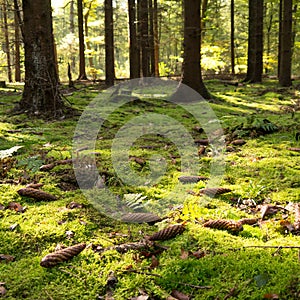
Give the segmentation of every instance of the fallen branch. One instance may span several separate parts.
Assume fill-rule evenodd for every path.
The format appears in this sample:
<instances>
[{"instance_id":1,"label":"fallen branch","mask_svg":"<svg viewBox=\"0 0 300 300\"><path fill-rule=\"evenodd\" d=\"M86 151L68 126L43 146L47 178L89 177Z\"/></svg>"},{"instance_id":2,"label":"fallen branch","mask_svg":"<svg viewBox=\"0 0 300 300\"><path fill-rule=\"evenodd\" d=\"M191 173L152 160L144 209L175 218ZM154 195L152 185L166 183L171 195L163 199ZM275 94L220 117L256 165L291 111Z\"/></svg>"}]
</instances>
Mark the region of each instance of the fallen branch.
<instances>
[{"instance_id":1,"label":"fallen branch","mask_svg":"<svg viewBox=\"0 0 300 300\"><path fill-rule=\"evenodd\" d=\"M245 246L242 248L266 248L281 249L285 249L283 248L290 249L300 249L300 246L266 246L262 245L260 246Z\"/></svg>"}]
</instances>

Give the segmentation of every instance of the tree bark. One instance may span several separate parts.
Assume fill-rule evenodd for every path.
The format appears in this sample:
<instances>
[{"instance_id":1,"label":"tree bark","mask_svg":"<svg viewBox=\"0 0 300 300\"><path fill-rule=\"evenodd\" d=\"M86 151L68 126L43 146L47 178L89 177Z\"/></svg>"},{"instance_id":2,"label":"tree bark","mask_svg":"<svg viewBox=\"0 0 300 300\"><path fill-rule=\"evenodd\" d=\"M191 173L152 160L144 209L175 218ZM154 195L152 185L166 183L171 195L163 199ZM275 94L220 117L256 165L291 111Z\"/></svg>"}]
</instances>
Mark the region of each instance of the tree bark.
<instances>
[{"instance_id":1,"label":"tree bark","mask_svg":"<svg viewBox=\"0 0 300 300\"><path fill-rule=\"evenodd\" d=\"M14 4L14 20L15 42L15 80L16 82L20 82L21 80L21 74L20 55L20 26L18 17L17 12L19 10L19 6Z\"/></svg>"},{"instance_id":2,"label":"tree bark","mask_svg":"<svg viewBox=\"0 0 300 300\"><path fill-rule=\"evenodd\" d=\"M230 35L231 45L231 72L234 76L235 72L235 10L235 5L234 0L231 0L231 31Z\"/></svg>"},{"instance_id":3,"label":"tree bark","mask_svg":"<svg viewBox=\"0 0 300 300\"><path fill-rule=\"evenodd\" d=\"M196 0L192 1L184 0L184 50L183 73L183 78L182 82L190 87L196 91L202 96L206 99L212 98L211 97L204 84L202 79L201 68L200 61L201 63L201 31L200 4L200 0Z\"/></svg>"},{"instance_id":4,"label":"tree bark","mask_svg":"<svg viewBox=\"0 0 300 300\"><path fill-rule=\"evenodd\" d=\"M136 13L136 4L135 0L128 0L128 4L129 26L129 42L130 46L129 50L130 68L130 77L131 79L140 77L140 56L138 42L137 38Z\"/></svg>"},{"instance_id":5,"label":"tree bark","mask_svg":"<svg viewBox=\"0 0 300 300\"><path fill-rule=\"evenodd\" d=\"M71 0L70 3L70 13L69 17L70 27L70 32L73 34L75 34L75 29L74 14L74 0ZM73 73L75 69L76 61L74 55L71 54L71 70ZM72 47L71 45L70 49ZM71 49L70 50L71 52Z\"/></svg>"},{"instance_id":6,"label":"tree bark","mask_svg":"<svg viewBox=\"0 0 300 300\"><path fill-rule=\"evenodd\" d=\"M292 4L293 0L283 0L283 8L282 21L281 40L280 63L279 83L281 86L288 87L292 85L291 74L292 49Z\"/></svg>"},{"instance_id":7,"label":"tree bark","mask_svg":"<svg viewBox=\"0 0 300 300\"><path fill-rule=\"evenodd\" d=\"M93 2L91 1L89 4L89 6L85 15L84 16L85 35L86 38L87 36L87 39L89 35L88 28L88 20L91 8ZM94 68L93 58L91 54L92 53L89 53L88 58L90 68ZM88 41L86 41L86 46L88 51L90 52L91 50L90 42Z\"/></svg>"},{"instance_id":8,"label":"tree bark","mask_svg":"<svg viewBox=\"0 0 300 300\"><path fill-rule=\"evenodd\" d=\"M158 13L157 0L152 0L154 1L153 8L153 25L154 43L154 58L155 76L158 77L159 77L159 43L158 24Z\"/></svg>"},{"instance_id":9,"label":"tree bark","mask_svg":"<svg viewBox=\"0 0 300 300\"><path fill-rule=\"evenodd\" d=\"M114 43L113 22L113 11L112 0L105 0L105 55L105 68L106 76L105 81L107 86L113 86L114 84L115 75L114 62Z\"/></svg>"},{"instance_id":10,"label":"tree bark","mask_svg":"<svg viewBox=\"0 0 300 300\"><path fill-rule=\"evenodd\" d=\"M148 29L149 31L148 22L148 0L140 0L140 18L139 22L140 26L141 51L141 63L142 73L143 77L147 77L150 76L150 70L149 49L149 36Z\"/></svg>"},{"instance_id":11,"label":"tree bark","mask_svg":"<svg viewBox=\"0 0 300 300\"><path fill-rule=\"evenodd\" d=\"M10 45L8 28L7 13L7 7L6 0L4 0L2 4L3 16L3 27L5 39L5 49L7 60L7 69L8 81L11 82L12 82L12 75L11 64Z\"/></svg>"},{"instance_id":12,"label":"tree bark","mask_svg":"<svg viewBox=\"0 0 300 300\"><path fill-rule=\"evenodd\" d=\"M87 80L87 77L85 67L85 50L84 39L83 20L83 9L82 0L77 0L77 7L78 21L78 25L79 45L79 73L78 80Z\"/></svg>"},{"instance_id":13,"label":"tree bark","mask_svg":"<svg viewBox=\"0 0 300 300\"><path fill-rule=\"evenodd\" d=\"M65 112L66 108L62 100L58 87L59 80L55 65L54 44L52 22L52 9L50 0L23 0L23 10L24 22L23 26L24 36L25 60L25 85L21 101L15 109L24 112L38 116L43 116L54 118L62 116Z\"/></svg>"},{"instance_id":14,"label":"tree bark","mask_svg":"<svg viewBox=\"0 0 300 300\"><path fill-rule=\"evenodd\" d=\"M149 74L150 76L154 76L155 74L155 57L154 38L154 14L153 1L151 0L149 0L149 43L150 61L150 69Z\"/></svg>"}]
</instances>

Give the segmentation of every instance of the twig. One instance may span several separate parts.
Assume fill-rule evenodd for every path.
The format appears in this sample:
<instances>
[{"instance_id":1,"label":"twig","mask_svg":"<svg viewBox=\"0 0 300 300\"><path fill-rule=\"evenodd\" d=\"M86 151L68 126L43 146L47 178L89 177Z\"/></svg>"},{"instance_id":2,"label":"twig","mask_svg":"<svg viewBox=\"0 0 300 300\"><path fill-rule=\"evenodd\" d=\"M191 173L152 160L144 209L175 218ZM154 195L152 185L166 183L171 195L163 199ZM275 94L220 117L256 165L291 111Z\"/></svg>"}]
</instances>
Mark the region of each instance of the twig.
<instances>
[{"instance_id":1,"label":"twig","mask_svg":"<svg viewBox=\"0 0 300 300\"><path fill-rule=\"evenodd\" d=\"M45 288L45 291L50 300L54 300L51 296Z\"/></svg>"},{"instance_id":2,"label":"twig","mask_svg":"<svg viewBox=\"0 0 300 300\"><path fill-rule=\"evenodd\" d=\"M260 246L256 246L252 245L254 246L245 246L242 248L268 248L283 249L283 248L290 249L300 249L300 246L279 246L281 245L277 246L266 246L262 245Z\"/></svg>"}]
</instances>

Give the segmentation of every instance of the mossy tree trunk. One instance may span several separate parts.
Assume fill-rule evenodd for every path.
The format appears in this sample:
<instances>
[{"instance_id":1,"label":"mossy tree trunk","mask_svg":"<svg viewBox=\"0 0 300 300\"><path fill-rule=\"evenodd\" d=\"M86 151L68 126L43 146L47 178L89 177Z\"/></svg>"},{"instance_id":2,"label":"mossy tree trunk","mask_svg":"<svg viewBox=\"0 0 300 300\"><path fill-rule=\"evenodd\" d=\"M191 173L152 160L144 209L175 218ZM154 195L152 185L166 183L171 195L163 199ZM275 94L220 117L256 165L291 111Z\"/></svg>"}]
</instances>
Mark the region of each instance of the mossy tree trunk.
<instances>
[{"instance_id":1,"label":"mossy tree trunk","mask_svg":"<svg viewBox=\"0 0 300 300\"><path fill-rule=\"evenodd\" d=\"M55 63L54 44L52 24L52 9L50 0L23 0L23 16L24 20L23 25L25 56L25 85L21 101L16 108L20 111L39 116L57 117L62 115L65 107L59 92L58 85L59 80Z\"/></svg>"}]
</instances>

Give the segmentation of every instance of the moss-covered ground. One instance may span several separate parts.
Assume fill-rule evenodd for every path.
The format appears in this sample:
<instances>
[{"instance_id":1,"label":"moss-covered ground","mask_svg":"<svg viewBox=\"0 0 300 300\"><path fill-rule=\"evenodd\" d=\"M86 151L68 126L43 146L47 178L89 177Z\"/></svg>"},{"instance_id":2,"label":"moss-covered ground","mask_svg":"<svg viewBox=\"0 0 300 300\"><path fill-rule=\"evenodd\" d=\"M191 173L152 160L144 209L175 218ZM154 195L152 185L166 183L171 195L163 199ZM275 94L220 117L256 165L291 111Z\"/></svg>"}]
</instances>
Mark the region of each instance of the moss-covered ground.
<instances>
[{"instance_id":1,"label":"moss-covered ground","mask_svg":"<svg viewBox=\"0 0 300 300\"><path fill-rule=\"evenodd\" d=\"M216 81L208 81L207 85L215 99L210 104L221 123L227 140L244 139L247 144L230 147L225 154L225 173L219 187L230 188L232 192L213 198L188 194L187 189L196 193L205 186L205 181L177 185L180 174L180 154L173 142L159 135L146 135L138 138L130 150L131 168L139 174L149 174L149 158L155 154L165 158L166 172L157 184L141 186L128 186L119 179L111 162L110 151L115 133L131 118L147 111L170 116L184 126L195 140L207 138L195 120L182 107L147 97L131 105L124 105L107 119L96 143L97 167L108 188L122 201L126 201L126 195L134 194L139 205L149 205L156 213L157 203L163 203L174 186L178 187L171 210L165 213L163 221L153 226L146 224L126 224L99 212L77 187L71 165L59 165L49 171L40 171L40 166L59 160L71 158L74 131L79 117L54 121L47 121L22 115L12 115L7 113L20 98L20 92L13 88L0 90L0 151L17 146L23 147L10 155L1 152L0 167L0 255L0 298L9 299L56 300L87 299L170 299L176 290L193 299L300 299L300 238L295 231L289 229L296 219L292 204L300 201L300 153L289 149L300 147L300 141L296 141L295 136L300 130L300 116L299 111L300 91L295 88L285 89L278 87L275 81L267 81L262 84L233 86ZM98 248L138 241L168 225L183 222L186 229L183 234L159 243L166 248L161 252L131 250L122 254L113 249L99 254ZM70 246L84 242L89 246L77 256L52 268L40 267L40 260L59 245ZM214 219L239 220L243 218L258 218L256 225L243 225L243 231L233 234L227 231L202 227L203 220ZM82 111L101 90L97 85L79 86L68 98L74 107ZM39 201L17 194L18 190L33 182L43 184L43 190L56 196L58 201ZM208 145L205 153L199 155L200 174L183 174L209 176L212 151ZM261 220L261 207L266 204L275 205L274 212L268 212ZM18 202L26 211L20 212L6 207L12 202ZM84 205L72 209L68 206L72 201ZM14 261L6 259L4 255L14 256Z\"/></svg>"}]
</instances>

